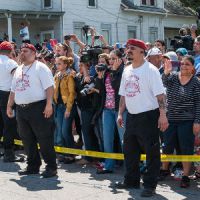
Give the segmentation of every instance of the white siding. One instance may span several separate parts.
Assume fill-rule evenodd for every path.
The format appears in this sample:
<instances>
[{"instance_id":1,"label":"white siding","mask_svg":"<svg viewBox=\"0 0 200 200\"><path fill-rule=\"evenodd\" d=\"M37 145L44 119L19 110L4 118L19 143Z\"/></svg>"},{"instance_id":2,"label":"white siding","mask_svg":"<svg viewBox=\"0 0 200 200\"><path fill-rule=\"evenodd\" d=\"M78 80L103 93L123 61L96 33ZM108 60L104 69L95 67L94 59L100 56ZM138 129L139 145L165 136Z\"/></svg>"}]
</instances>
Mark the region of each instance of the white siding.
<instances>
[{"instance_id":1,"label":"white siding","mask_svg":"<svg viewBox=\"0 0 200 200\"><path fill-rule=\"evenodd\" d=\"M10 10L14 10L17 11L17 10L21 11L26 10L35 11L39 11L43 10L43 3L42 5L43 0L7 0L5 1L1 0L0 7L0 9ZM52 0L52 9L48 9L48 10L55 11L61 11L61 1L63 0ZM64 0L65 2L69 2L69 0Z\"/></svg>"}]
</instances>

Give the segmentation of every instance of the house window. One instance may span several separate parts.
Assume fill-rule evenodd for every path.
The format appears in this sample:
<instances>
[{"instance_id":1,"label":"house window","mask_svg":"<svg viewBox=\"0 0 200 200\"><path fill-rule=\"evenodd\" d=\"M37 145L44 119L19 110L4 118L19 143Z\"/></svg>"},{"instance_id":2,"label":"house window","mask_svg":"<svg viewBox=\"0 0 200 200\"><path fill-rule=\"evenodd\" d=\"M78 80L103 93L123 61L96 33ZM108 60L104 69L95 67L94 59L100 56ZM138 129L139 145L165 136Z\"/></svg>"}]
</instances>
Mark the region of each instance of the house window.
<instances>
[{"instance_id":1,"label":"house window","mask_svg":"<svg viewBox=\"0 0 200 200\"><path fill-rule=\"evenodd\" d=\"M43 0L43 8L52 8L52 0Z\"/></svg>"},{"instance_id":2,"label":"house window","mask_svg":"<svg viewBox=\"0 0 200 200\"><path fill-rule=\"evenodd\" d=\"M85 38L83 36L82 31L82 27L86 24L83 22L74 22L73 25L73 30L75 31L73 31L76 36L77 34L77 36L81 41L85 42ZM74 52L77 53L79 52L80 48L75 42L74 44Z\"/></svg>"},{"instance_id":3,"label":"house window","mask_svg":"<svg viewBox=\"0 0 200 200\"><path fill-rule=\"evenodd\" d=\"M155 6L156 5L156 1L154 0L142 0L141 3L142 5L151 6Z\"/></svg>"},{"instance_id":4,"label":"house window","mask_svg":"<svg viewBox=\"0 0 200 200\"><path fill-rule=\"evenodd\" d=\"M149 42L154 43L157 38L158 40L158 28L156 27L150 27L149 30Z\"/></svg>"},{"instance_id":5,"label":"house window","mask_svg":"<svg viewBox=\"0 0 200 200\"><path fill-rule=\"evenodd\" d=\"M111 25L109 24L102 24L101 27L101 32L104 38L108 43L109 44L111 44L112 43L111 38Z\"/></svg>"},{"instance_id":6,"label":"house window","mask_svg":"<svg viewBox=\"0 0 200 200\"><path fill-rule=\"evenodd\" d=\"M128 39L133 38L137 38L137 27L135 26L128 26Z\"/></svg>"},{"instance_id":7,"label":"house window","mask_svg":"<svg viewBox=\"0 0 200 200\"><path fill-rule=\"evenodd\" d=\"M88 0L88 7L96 8L97 6L97 0Z\"/></svg>"}]
</instances>

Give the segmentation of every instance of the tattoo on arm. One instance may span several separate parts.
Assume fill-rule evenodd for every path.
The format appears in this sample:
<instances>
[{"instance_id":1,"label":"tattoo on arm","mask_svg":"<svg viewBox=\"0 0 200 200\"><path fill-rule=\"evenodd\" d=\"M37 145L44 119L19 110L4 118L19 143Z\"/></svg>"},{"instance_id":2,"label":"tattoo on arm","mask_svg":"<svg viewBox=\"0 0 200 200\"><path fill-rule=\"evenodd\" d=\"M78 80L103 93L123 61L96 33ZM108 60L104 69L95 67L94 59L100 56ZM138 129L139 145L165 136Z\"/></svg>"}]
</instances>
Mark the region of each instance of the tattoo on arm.
<instances>
[{"instance_id":1,"label":"tattoo on arm","mask_svg":"<svg viewBox=\"0 0 200 200\"><path fill-rule=\"evenodd\" d=\"M158 95L157 98L159 106L159 110L160 109L166 110L166 103L165 96L163 93L162 95Z\"/></svg>"}]
</instances>

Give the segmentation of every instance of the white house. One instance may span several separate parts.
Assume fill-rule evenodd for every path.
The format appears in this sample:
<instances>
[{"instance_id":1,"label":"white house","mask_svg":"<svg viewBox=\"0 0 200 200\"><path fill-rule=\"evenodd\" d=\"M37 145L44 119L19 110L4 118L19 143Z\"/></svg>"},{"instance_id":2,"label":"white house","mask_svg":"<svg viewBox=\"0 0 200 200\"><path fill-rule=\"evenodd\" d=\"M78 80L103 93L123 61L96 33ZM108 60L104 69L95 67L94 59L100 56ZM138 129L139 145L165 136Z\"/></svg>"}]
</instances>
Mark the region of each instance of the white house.
<instances>
[{"instance_id":1,"label":"white house","mask_svg":"<svg viewBox=\"0 0 200 200\"><path fill-rule=\"evenodd\" d=\"M19 24L26 19L30 20L31 26L30 24L31 41L34 41L35 35L40 34L42 40L46 38L48 39L52 37L62 40L63 35L74 33L83 39L81 28L85 25L89 25L95 27L98 33L103 35L108 41L111 44L118 42L124 43L128 38L133 37L152 42L158 38L165 39L168 44L173 37L173 36L178 34L178 31L184 23L190 25L196 23L196 17L192 10L182 7L178 0L33 0L8 0L0 3L0 31L1 33L5 32L9 34L10 38L14 38L18 41L20 41L19 34Z\"/></svg>"},{"instance_id":2,"label":"white house","mask_svg":"<svg viewBox=\"0 0 200 200\"><path fill-rule=\"evenodd\" d=\"M28 20L30 23L30 32L31 42L35 42L36 35L40 34L41 40L45 40L43 39L48 38L55 37L61 40L63 35L62 30L63 30L62 23L62 17L64 13L62 7L62 0L49 0L51 1L45 0L4 0L6 1L1 0L0 5L0 38L2 38L3 33L8 33L10 41L12 37L19 44L21 40L19 34L20 27L20 23Z\"/></svg>"}]
</instances>

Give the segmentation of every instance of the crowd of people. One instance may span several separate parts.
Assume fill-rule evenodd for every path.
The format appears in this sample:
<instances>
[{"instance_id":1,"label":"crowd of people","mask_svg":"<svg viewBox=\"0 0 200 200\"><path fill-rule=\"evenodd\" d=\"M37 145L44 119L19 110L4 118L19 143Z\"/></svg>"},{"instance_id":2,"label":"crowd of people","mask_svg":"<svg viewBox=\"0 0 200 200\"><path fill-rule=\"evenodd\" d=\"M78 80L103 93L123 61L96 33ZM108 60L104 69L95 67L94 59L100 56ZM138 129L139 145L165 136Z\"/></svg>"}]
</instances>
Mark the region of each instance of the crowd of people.
<instances>
[{"instance_id":1,"label":"crowd of people","mask_svg":"<svg viewBox=\"0 0 200 200\"><path fill-rule=\"evenodd\" d=\"M173 164L166 162L161 163L160 154L195 155L200 155L200 36L189 33L183 28L178 48L168 51L163 40L156 40L154 44L135 39L130 39L123 45L117 44L113 46L109 46L103 37L95 35L95 29L85 26L86 44L75 35L68 35L64 37L64 44L52 39L49 47L46 43L33 45L28 37L23 41L19 52L16 43L4 41L0 45L0 133L3 138L2 146L4 149L3 162L13 162L17 161L14 149L14 138L21 139L27 156L27 168L19 171L19 175L39 174L41 163L40 153L46 164L46 170L41 174L45 178L57 176L57 163L67 164L76 163L80 165L91 165L97 168L96 173L100 175L114 172L116 166L124 163L110 159L98 159L93 157L85 156L77 161L76 155L55 153L54 146L74 148L111 153L120 152L124 153L125 176L123 181L116 182L115 187L120 188L139 188L141 175L143 177L144 189L142 193L143 197L154 196L157 183L173 173L175 179L180 180L180 186L187 189L190 185L190 176L193 171L195 180L200 178L200 163L185 162ZM79 54L74 53L71 47L71 42L75 42L80 48ZM145 162L140 162L140 156L144 152L147 156ZM192 42L193 50L186 47ZM24 31L19 32L24 38ZM40 151L37 147L38 142L40 146ZM87 44L90 38L91 44Z\"/></svg>"}]
</instances>

